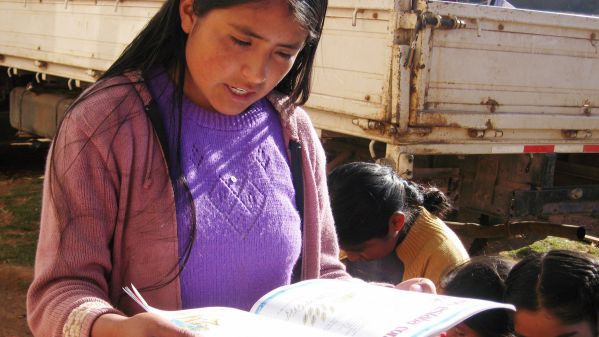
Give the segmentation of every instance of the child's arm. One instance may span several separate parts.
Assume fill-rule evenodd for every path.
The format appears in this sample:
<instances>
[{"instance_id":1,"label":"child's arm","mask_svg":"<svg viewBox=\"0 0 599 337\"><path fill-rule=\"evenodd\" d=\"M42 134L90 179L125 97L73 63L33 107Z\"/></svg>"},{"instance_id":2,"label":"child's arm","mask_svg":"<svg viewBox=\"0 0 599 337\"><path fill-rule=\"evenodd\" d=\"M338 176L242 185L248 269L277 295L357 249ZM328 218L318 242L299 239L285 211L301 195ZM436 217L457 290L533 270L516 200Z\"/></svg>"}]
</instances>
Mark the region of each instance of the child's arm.
<instances>
[{"instance_id":1,"label":"child's arm","mask_svg":"<svg viewBox=\"0 0 599 337\"><path fill-rule=\"evenodd\" d=\"M35 266L35 277L28 293L28 320L33 334L37 336L76 336L83 332L69 329L67 323L76 320L85 331L93 322L83 313L92 312L96 315L119 312L108 303L108 282L105 276L110 274L111 264L110 239L116 214L115 185L104 165L104 160L88 135L82 132L78 124L71 116L67 115L61 130L50 150L44 184L40 230Z\"/></svg>"},{"instance_id":2,"label":"child's arm","mask_svg":"<svg viewBox=\"0 0 599 337\"><path fill-rule=\"evenodd\" d=\"M127 317L115 314L106 314L99 317L92 326L91 337L117 337L121 336L134 337L145 337L149 336L162 337L199 337L190 331L176 326L170 322L156 315L149 313L142 313L131 317Z\"/></svg>"},{"instance_id":3,"label":"child's arm","mask_svg":"<svg viewBox=\"0 0 599 337\"><path fill-rule=\"evenodd\" d=\"M28 292L28 320L34 336L74 336L89 337L92 324L100 316L108 313L123 314L116 306L128 313L135 312L129 300L120 298L123 279L143 285L165 279L175 262L176 247L168 230L174 218L174 209L162 197L170 186L170 181L160 165L151 165L162 160L158 144L154 142L143 104L129 80L117 77L89 88L95 92L79 103L68 113L54 142L49 156L43 196L40 235L36 259L34 280ZM172 283L153 293L155 302L166 308L177 308L178 293L172 290Z\"/></svg>"}]
</instances>

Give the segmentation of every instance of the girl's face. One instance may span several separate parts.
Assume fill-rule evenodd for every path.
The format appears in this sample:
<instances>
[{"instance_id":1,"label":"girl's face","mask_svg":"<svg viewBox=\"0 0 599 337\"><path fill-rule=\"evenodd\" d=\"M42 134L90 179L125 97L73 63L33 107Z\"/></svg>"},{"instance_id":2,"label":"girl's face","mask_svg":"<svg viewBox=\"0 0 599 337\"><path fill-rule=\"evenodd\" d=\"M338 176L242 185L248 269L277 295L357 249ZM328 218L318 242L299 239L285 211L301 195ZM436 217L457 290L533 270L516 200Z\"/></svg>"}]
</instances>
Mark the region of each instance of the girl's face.
<instances>
[{"instance_id":1,"label":"girl's face","mask_svg":"<svg viewBox=\"0 0 599 337\"><path fill-rule=\"evenodd\" d=\"M388 228L388 232L386 236L382 238L376 238L370 239L358 245L352 246L345 246L341 247L345 252L349 261L369 261L383 258L392 253L397 245L399 234L405 223L405 214L399 211L392 214L389 220Z\"/></svg>"},{"instance_id":2,"label":"girl's face","mask_svg":"<svg viewBox=\"0 0 599 337\"><path fill-rule=\"evenodd\" d=\"M574 324L564 324L556 317L542 308L536 311L532 311L520 309L514 315L514 327L517 337L594 337L590 323L585 321Z\"/></svg>"},{"instance_id":3,"label":"girl's face","mask_svg":"<svg viewBox=\"0 0 599 337\"><path fill-rule=\"evenodd\" d=\"M180 0L180 13L183 31L188 34L185 53L187 65L184 87L184 93L192 101L202 107L216 111L226 115L238 115L255 102L268 94L281 81L291 68L298 54L303 47L308 34L290 13L287 1L281 0L267 0L239 5L222 9L214 9L201 17L197 17L192 10L193 0Z\"/></svg>"},{"instance_id":4,"label":"girl's face","mask_svg":"<svg viewBox=\"0 0 599 337\"><path fill-rule=\"evenodd\" d=\"M341 247L345 252L348 260L352 262L361 261L369 261L381 259L392 253L397 243L397 233L392 233L383 238L375 238L365 241L360 245L348 247L347 246Z\"/></svg>"}]
</instances>

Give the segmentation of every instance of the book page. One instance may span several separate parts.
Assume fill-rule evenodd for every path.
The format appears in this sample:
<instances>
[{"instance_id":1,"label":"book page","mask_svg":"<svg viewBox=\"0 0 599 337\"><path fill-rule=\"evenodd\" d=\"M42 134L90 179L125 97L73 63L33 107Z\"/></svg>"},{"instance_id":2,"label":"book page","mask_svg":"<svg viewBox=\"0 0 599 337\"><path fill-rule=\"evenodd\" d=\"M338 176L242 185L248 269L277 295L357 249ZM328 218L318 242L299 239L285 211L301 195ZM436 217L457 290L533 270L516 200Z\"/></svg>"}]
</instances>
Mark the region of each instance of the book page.
<instances>
[{"instance_id":1,"label":"book page","mask_svg":"<svg viewBox=\"0 0 599 337\"><path fill-rule=\"evenodd\" d=\"M261 315L272 317L301 325L313 327L345 336L368 337L393 337L416 336L420 337L435 336L472 315L481 311L493 308L503 308L514 310L513 306L494 302L405 291L373 285L364 282L320 279L304 281L288 286L279 288L266 295L255 304L251 311Z\"/></svg>"},{"instance_id":2,"label":"book page","mask_svg":"<svg viewBox=\"0 0 599 337\"><path fill-rule=\"evenodd\" d=\"M336 337L325 331L319 330L306 326L300 326L293 324L248 312L236 309L223 307L208 307L195 309L175 311L167 311L153 312L167 319L177 326L187 329L203 337L229 337L233 336L256 337L278 337L282 336L303 337L311 336L318 337Z\"/></svg>"},{"instance_id":3,"label":"book page","mask_svg":"<svg viewBox=\"0 0 599 337\"><path fill-rule=\"evenodd\" d=\"M198 336L207 337L229 337L233 336L256 337L278 337L282 336L301 337L309 336L320 337L336 337L325 331L317 330L308 326L302 326L240 310L226 307L210 307L172 311L160 310L149 305L132 283L131 286L122 288L128 295L146 311L160 316L177 326L193 332Z\"/></svg>"}]
</instances>

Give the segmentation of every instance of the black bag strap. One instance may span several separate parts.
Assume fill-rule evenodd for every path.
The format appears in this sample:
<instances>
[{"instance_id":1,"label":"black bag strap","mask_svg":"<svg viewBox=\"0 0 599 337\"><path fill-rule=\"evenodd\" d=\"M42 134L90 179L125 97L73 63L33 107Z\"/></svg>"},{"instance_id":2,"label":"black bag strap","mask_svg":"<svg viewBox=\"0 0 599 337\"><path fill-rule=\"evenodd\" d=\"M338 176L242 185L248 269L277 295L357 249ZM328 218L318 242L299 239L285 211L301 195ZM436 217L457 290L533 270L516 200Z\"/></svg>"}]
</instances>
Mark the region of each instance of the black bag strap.
<instances>
[{"instance_id":1,"label":"black bag strap","mask_svg":"<svg viewBox=\"0 0 599 337\"><path fill-rule=\"evenodd\" d=\"M167 141L166 134L163 122L161 116L159 108L153 99L144 107L144 109L148 116L159 139L160 144L164 153L167 163L169 162L169 149Z\"/></svg>"},{"instance_id":2,"label":"black bag strap","mask_svg":"<svg viewBox=\"0 0 599 337\"><path fill-rule=\"evenodd\" d=\"M293 185L295 192L295 199L296 205L300 218L300 231L302 239L302 244L299 257L293 269L291 281L293 283L301 280L302 260L302 252L304 248L303 238L304 230L303 232L304 214L304 191L302 165L302 151L301 145L298 141L290 140L289 145L292 179Z\"/></svg>"},{"instance_id":3,"label":"black bag strap","mask_svg":"<svg viewBox=\"0 0 599 337\"><path fill-rule=\"evenodd\" d=\"M160 144L164 154L167 164L170 162L168 149L169 149L165 130L161 115L159 108L154 99L151 91L145 79L147 74L133 72L129 72L124 74L134 85L144 104L144 110L149 118L155 132L159 139ZM146 92L149 96L146 100ZM138 87L137 85L144 87L142 88Z\"/></svg>"},{"instance_id":4,"label":"black bag strap","mask_svg":"<svg viewBox=\"0 0 599 337\"><path fill-rule=\"evenodd\" d=\"M302 168L302 158L301 145L298 141L290 140L289 145L291 164L291 169L293 185L295 191L295 195L296 207L299 213L302 224L300 225L303 230L303 223L304 197L303 175Z\"/></svg>"}]
</instances>

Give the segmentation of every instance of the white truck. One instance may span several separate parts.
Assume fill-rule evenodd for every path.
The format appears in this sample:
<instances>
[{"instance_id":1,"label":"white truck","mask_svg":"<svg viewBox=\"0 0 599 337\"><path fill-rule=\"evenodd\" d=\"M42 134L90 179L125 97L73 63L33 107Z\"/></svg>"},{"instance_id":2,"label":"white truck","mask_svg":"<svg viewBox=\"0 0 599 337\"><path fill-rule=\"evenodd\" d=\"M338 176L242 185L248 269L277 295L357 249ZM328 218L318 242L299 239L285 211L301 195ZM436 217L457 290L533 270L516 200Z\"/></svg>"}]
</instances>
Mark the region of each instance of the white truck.
<instances>
[{"instance_id":1,"label":"white truck","mask_svg":"<svg viewBox=\"0 0 599 337\"><path fill-rule=\"evenodd\" d=\"M536 219L587 226L592 231L599 231L599 17L545 12L450 2L428 2L420 0L330 0L325 29L317 56L312 95L306 107L320 133L332 165L351 159L378 160L394 166L405 177L431 182L443 188L455 201L457 220L491 224L515 220ZM79 88L95 81L163 3L158 0L1 0L0 5L0 100L7 102L12 127L32 135L51 138L66 108Z\"/></svg>"}]
</instances>

